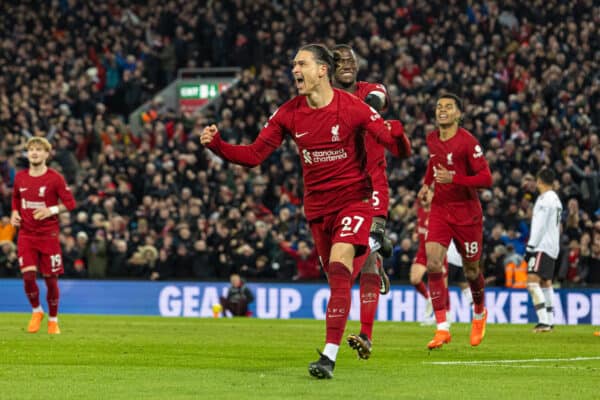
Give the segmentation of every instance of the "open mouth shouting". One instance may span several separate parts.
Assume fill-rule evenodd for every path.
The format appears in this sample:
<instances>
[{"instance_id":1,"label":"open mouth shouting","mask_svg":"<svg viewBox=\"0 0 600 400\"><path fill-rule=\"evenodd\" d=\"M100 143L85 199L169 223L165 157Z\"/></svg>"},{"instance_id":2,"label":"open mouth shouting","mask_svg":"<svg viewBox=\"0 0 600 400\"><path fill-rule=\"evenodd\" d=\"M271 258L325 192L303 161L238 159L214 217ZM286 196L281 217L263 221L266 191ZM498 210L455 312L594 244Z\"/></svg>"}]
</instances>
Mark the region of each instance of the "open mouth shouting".
<instances>
[{"instance_id":1,"label":"open mouth shouting","mask_svg":"<svg viewBox=\"0 0 600 400\"><path fill-rule=\"evenodd\" d=\"M305 87L304 83L304 79L303 76L299 75L298 74L295 78L296 87L300 92Z\"/></svg>"}]
</instances>

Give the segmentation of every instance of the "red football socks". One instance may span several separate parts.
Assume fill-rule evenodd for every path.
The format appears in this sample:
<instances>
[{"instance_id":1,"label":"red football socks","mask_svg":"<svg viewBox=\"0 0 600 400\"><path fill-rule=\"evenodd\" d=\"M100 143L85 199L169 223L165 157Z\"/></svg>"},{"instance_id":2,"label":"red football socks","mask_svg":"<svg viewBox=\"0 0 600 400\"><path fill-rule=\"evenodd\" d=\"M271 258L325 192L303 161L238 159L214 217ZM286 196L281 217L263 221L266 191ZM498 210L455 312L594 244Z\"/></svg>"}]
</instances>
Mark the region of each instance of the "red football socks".
<instances>
[{"instance_id":1,"label":"red football socks","mask_svg":"<svg viewBox=\"0 0 600 400\"><path fill-rule=\"evenodd\" d=\"M484 303L485 297L484 295L485 281L482 273L480 272L477 278L473 281L469 280L469 283L472 295L474 307L474 311L476 314L480 314L484 312L485 302Z\"/></svg>"},{"instance_id":2,"label":"red football socks","mask_svg":"<svg viewBox=\"0 0 600 400\"><path fill-rule=\"evenodd\" d=\"M446 302L447 292L446 285L444 281L444 277L442 271L437 273L428 273L429 291L437 323L442 323L446 321Z\"/></svg>"},{"instance_id":3,"label":"red football socks","mask_svg":"<svg viewBox=\"0 0 600 400\"><path fill-rule=\"evenodd\" d=\"M49 317L57 317L59 298L58 276L52 276L50 277L45 277L45 280L47 288L47 298L49 309Z\"/></svg>"},{"instance_id":4,"label":"red football socks","mask_svg":"<svg viewBox=\"0 0 600 400\"><path fill-rule=\"evenodd\" d=\"M32 308L36 308L40 306L39 299L39 289L36 280L36 271L29 271L24 273L23 274L24 286L25 292L32 307Z\"/></svg>"},{"instance_id":5,"label":"red football socks","mask_svg":"<svg viewBox=\"0 0 600 400\"><path fill-rule=\"evenodd\" d=\"M429 297L429 294L426 286L424 282L422 280L421 282L415 285L414 286L418 293L419 293L426 299L430 298Z\"/></svg>"},{"instance_id":6,"label":"red football socks","mask_svg":"<svg viewBox=\"0 0 600 400\"><path fill-rule=\"evenodd\" d=\"M329 301L327 305L326 320L326 343L338 345L340 344L346 324L348 314L350 309L351 299L352 273L342 263L338 262L330 262L328 270L328 278L331 292Z\"/></svg>"},{"instance_id":7,"label":"red football socks","mask_svg":"<svg viewBox=\"0 0 600 400\"><path fill-rule=\"evenodd\" d=\"M378 273L362 273L360 279L360 311L361 333L365 334L370 340L372 336L373 325L377 309L380 292L380 279Z\"/></svg>"}]
</instances>

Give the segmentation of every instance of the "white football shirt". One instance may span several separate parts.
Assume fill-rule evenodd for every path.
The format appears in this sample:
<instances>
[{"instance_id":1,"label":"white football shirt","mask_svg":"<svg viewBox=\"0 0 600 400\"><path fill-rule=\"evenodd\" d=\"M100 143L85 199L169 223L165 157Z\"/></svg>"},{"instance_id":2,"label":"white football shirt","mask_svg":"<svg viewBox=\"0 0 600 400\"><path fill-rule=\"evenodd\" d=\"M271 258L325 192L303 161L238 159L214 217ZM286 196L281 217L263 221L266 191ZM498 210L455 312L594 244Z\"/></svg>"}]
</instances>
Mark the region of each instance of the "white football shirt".
<instances>
[{"instance_id":1,"label":"white football shirt","mask_svg":"<svg viewBox=\"0 0 600 400\"><path fill-rule=\"evenodd\" d=\"M529 248L533 248L535 252L544 252L553 259L557 259L559 253L560 231L560 225L562 209L562 204L558 196L552 189L539 196L535 202L532 219L530 237L527 246Z\"/></svg>"}]
</instances>

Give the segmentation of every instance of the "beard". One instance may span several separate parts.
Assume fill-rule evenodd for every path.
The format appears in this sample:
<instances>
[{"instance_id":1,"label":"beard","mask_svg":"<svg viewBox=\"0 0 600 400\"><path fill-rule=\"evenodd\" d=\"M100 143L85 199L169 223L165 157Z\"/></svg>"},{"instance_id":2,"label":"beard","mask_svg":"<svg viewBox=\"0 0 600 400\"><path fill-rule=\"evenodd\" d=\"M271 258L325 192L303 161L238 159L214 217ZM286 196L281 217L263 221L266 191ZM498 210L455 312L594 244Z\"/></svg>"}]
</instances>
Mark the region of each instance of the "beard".
<instances>
[{"instance_id":1,"label":"beard","mask_svg":"<svg viewBox=\"0 0 600 400\"><path fill-rule=\"evenodd\" d=\"M355 83L355 80L348 81L346 82L338 80L336 80L336 81L340 87L341 87L344 89L348 89L352 87Z\"/></svg>"}]
</instances>

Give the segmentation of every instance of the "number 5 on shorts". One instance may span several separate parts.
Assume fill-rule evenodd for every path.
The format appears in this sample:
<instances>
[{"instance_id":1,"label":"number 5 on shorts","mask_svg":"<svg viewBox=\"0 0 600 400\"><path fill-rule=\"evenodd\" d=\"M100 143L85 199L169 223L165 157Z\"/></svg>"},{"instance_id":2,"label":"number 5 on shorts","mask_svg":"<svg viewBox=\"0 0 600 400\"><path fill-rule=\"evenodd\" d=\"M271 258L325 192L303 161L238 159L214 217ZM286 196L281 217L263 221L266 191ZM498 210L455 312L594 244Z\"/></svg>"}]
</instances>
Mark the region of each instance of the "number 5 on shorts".
<instances>
[{"instance_id":1,"label":"number 5 on shorts","mask_svg":"<svg viewBox=\"0 0 600 400\"><path fill-rule=\"evenodd\" d=\"M373 191L372 194L372 205L373 207L377 207L379 206L381 202L379 198L379 191Z\"/></svg>"}]
</instances>

